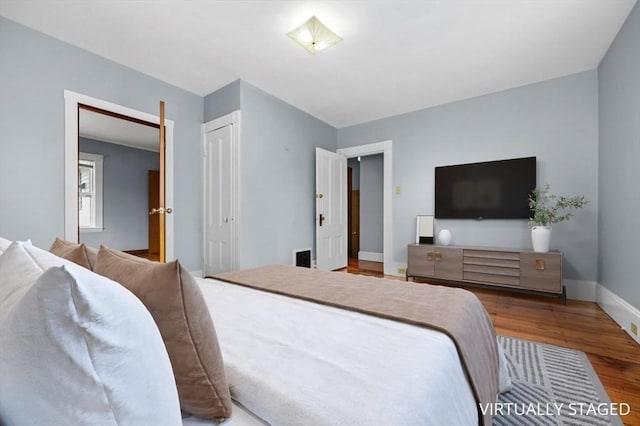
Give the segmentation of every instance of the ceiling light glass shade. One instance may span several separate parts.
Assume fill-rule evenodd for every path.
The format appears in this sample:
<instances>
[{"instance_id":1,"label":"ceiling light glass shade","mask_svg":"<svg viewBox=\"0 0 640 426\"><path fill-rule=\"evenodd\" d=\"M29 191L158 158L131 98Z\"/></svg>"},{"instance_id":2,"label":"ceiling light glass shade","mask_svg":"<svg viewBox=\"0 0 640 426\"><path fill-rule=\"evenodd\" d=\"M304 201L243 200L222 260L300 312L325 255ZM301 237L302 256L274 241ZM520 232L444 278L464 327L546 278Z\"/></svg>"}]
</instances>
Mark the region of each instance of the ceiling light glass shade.
<instances>
[{"instance_id":1,"label":"ceiling light glass shade","mask_svg":"<svg viewBox=\"0 0 640 426\"><path fill-rule=\"evenodd\" d=\"M311 18L299 27L286 34L311 53L314 54L329 47L338 43L343 40L341 37L334 33L323 24L314 15Z\"/></svg>"}]
</instances>

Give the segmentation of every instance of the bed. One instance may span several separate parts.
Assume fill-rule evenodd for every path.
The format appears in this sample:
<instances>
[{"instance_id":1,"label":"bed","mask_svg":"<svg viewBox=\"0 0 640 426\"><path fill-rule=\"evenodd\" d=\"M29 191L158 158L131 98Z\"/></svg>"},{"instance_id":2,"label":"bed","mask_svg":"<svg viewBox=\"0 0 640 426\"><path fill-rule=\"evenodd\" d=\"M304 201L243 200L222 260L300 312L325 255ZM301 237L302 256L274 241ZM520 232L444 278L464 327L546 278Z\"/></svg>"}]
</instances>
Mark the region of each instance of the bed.
<instances>
[{"instance_id":1,"label":"bed","mask_svg":"<svg viewBox=\"0 0 640 426\"><path fill-rule=\"evenodd\" d=\"M376 424L439 425L443 424L476 425L482 422L473 388L455 342L445 333L429 328L286 295L231 283L224 276L220 279L195 278L215 326L233 405L230 417L220 423L225 425ZM504 358L498 347L499 391L507 391L510 384ZM180 423L187 425L212 425L220 422L195 417L182 412ZM76 268L65 260L48 258L45 266L63 264L72 271ZM2 390L0 386L0 421L2 417ZM0 253L8 247L0 240ZM335 279L348 275L336 272Z\"/></svg>"}]
</instances>

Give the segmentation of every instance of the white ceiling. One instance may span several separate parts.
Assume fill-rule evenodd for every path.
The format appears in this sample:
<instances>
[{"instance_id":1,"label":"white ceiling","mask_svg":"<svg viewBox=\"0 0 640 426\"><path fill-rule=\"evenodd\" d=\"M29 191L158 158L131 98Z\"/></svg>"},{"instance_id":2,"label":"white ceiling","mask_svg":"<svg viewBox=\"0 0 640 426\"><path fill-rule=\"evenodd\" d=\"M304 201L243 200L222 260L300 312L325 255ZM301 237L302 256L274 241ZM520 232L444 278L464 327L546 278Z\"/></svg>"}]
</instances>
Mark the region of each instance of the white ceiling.
<instances>
[{"instance_id":1,"label":"white ceiling","mask_svg":"<svg viewBox=\"0 0 640 426\"><path fill-rule=\"evenodd\" d=\"M112 143L145 150L159 152L159 131L157 128L98 113L80 109L79 116L79 133L81 137Z\"/></svg>"},{"instance_id":2,"label":"white ceiling","mask_svg":"<svg viewBox=\"0 0 640 426\"><path fill-rule=\"evenodd\" d=\"M1 15L200 95L206 95L234 80L240 78L339 128L375 119L481 95L595 68L599 64L636 0L358 0L345 1L201 0L130 1L126 0L0 0ZM313 56L284 35L314 14L330 28L344 38L344 42Z\"/></svg>"}]
</instances>

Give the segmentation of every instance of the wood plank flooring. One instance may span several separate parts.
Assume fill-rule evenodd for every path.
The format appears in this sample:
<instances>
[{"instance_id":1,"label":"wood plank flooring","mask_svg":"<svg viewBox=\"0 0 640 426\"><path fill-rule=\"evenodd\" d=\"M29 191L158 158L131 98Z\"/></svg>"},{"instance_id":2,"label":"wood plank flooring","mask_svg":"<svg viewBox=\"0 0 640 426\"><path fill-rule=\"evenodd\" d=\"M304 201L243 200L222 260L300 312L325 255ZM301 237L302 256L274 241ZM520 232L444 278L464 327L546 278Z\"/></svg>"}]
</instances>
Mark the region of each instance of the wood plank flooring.
<instances>
[{"instance_id":1,"label":"wood plank flooring","mask_svg":"<svg viewBox=\"0 0 640 426\"><path fill-rule=\"evenodd\" d=\"M139 250L126 250L123 252L139 257L144 258L148 260L155 261L159 261L160 257L159 253L152 253L147 249L143 249Z\"/></svg>"},{"instance_id":2,"label":"wood plank flooring","mask_svg":"<svg viewBox=\"0 0 640 426\"><path fill-rule=\"evenodd\" d=\"M570 300L563 306L559 299L475 288L468 287L480 299L490 315L497 333L508 336L575 349L585 352L611 400L617 403L628 403L631 407L631 413L621 419L627 425L640 425L640 345L634 342L596 303ZM374 276L382 276L382 264L377 262L366 262L351 258L346 272Z\"/></svg>"}]
</instances>

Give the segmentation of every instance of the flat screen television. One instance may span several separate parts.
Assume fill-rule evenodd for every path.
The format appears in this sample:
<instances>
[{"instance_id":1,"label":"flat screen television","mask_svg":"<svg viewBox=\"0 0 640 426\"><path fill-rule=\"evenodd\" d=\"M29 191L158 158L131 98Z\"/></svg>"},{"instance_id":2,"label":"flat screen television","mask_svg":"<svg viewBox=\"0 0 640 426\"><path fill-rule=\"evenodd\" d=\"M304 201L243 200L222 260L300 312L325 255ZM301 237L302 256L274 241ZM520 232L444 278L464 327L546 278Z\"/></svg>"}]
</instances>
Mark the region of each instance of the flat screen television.
<instances>
[{"instance_id":1,"label":"flat screen television","mask_svg":"<svg viewBox=\"0 0 640 426\"><path fill-rule=\"evenodd\" d=\"M536 157L522 158L438 167L435 168L435 217L443 219L520 219L529 218L531 214L528 204L528 197L530 193L536 186Z\"/></svg>"}]
</instances>

